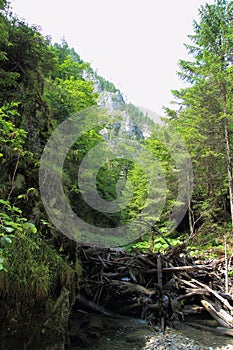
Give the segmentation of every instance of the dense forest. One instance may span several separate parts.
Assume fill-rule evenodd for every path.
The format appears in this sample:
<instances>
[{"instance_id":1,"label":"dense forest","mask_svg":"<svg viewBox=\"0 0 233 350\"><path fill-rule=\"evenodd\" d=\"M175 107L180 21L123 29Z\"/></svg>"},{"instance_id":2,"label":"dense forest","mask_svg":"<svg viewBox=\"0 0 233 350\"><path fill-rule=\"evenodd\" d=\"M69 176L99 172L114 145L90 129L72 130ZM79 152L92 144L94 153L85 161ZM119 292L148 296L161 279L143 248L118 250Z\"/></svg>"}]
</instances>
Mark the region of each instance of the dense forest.
<instances>
[{"instance_id":1,"label":"dense forest","mask_svg":"<svg viewBox=\"0 0 233 350\"><path fill-rule=\"evenodd\" d=\"M179 77L187 82L186 87L174 92L173 109L167 107L163 125L156 125L131 104L127 105L127 112L131 114L135 128L146 123L150 129L150 135L142 138L140 134L118 133L118 122L124 118L124 113L109 113L98 107L100 95L94 86L94 82L86 77L94 74L92 68L64 41L53 45L49 37L43 37L37 27L33 27L13 16L10 4L6 1L0 0L0 220L0 256L1 334L7 336L13 333L22 336L34 333L44 314L49 313L62 290L68 291L67 303L72 306L82 278L82 270L77 253L79 243L99 243L105 246L120 246L131 252L163 252L169 247L186 243L190 254L199 254L215 256L223 252L225 243L229 255L233 254L231 240L233 221L232 139L233 121L233 1L216 0L214 4L202 6L199 11L199 18L193 25L193 34L188 36L189 43L185 44L190 56L190 61L179 60ZM67 201L77 215L91 226L100 229L126 227L130 230L119 238L114 235L93 237L93 232L78 232L74 240L65 236L50 220L41 199L39 180L40 159L47 142L58 126L74 114L82 124L82 111L94 111L95 124L92 128L93 116L89 113L89 128L75 141L67 154L61 176ZM122 147L122 156L111 159L107 155L96 176L96 188L100 197L110 203L116 201L120 192L123 199L131 198L127 205L114 212L100 211L85 202L78 184L77 171L84 157L97 145L116 136L125 140L123 146L129 145L126 152ZM102 88L110 93L118 92L113 84L96 75ZM139 148L139 162L135 164L129 155L134 153ZM88 178L94 174L87 170L84 175ZM66 213L57 213L62 216L66 224ZM185 166L189 170L180 177ZM117 188L120 182L127 184ZM3 343L0 349L8 349ZM153 195L149 194L153 186Z\"/></svg>"}]
</instances>

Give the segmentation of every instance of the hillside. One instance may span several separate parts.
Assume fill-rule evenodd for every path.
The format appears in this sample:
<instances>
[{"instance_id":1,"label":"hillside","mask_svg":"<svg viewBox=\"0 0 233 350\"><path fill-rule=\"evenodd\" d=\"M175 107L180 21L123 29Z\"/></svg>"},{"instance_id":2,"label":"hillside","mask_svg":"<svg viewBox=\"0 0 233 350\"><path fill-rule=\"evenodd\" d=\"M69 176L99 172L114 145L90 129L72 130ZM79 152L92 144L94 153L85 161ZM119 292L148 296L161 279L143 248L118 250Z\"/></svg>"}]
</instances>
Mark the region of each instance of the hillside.
<instances>
[{"instance_id":1,"label":"hillside","mask_svg":"<svg viewBox=\"0 0 233 350\"><path fill-rule=\"evenodd\" d=\"M150 117L148 115L147 111L143 112L142 110L130 103L126 103L124 100L123 95L113 84L101 77L90 68L85 72L84 76L85 80L93 81L94 89L99 95L98 100L98 105L105 108L110 112L119 115L119 124L116 126L120 135L128 134L132 137L135 136L141 138L149 137L153 126L155 121Z\"/></svg>"}]
</instances>

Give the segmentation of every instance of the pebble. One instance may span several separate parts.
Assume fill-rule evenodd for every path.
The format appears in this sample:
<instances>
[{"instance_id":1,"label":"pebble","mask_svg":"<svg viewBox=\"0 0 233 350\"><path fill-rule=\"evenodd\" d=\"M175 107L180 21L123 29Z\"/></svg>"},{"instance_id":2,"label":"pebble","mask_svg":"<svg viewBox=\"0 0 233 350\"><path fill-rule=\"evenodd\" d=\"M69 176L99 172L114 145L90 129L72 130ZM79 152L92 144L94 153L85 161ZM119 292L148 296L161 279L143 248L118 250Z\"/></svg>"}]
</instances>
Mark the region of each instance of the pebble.
<instances>
[{"instance_id":1,"label":"pebble","mask_svg":"<svg viewBox=\"0 0 233 350\"><path fill-rule=\"evenodd\" d=\"M180 350L213 350L213 347L207 347L196 341L187 337L185 337L181 334L174 333L170 331L165 334L166 335L160 334L155 337L150 338L150 339L143 348L143 350ZM229 348L225 347L224 348L220 350L228 350L232 349L233 350L233 348Z\"/></svg>"}]
</instances>

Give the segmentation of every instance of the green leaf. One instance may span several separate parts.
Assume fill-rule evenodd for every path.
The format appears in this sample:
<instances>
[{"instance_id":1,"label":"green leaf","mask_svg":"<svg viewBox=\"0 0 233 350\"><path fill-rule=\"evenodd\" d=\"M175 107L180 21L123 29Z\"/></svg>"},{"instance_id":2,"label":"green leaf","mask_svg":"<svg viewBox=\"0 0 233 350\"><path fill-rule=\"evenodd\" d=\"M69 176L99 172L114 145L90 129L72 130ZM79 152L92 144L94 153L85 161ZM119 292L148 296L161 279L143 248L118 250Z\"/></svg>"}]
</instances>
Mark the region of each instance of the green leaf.
<instances>
[{"instance_id":1,"label":"green leaf","mask_svg":"<svg viewBox=\"0 0 233 350\"><path fill-rule=\"evenodd\" d=\"M16 212L20 214L22 213L22 210L14 206L11 208Z\"/></svg>"},{"instance_id":2,"label":"green leaf","mask_svg":"<svg viewBox=\"0 0 233 350\"><path fill-rule=\"evenodd\" d=\"M12 242L11 238L7 237L5 237L5 240L7 244L11 244Z\"/></svg>"},{"instance_id":3,"label":"green leaf","mask_svg":"<svg viewBox=\"0 0 233 350\"><path fill-rule=\"evenodd\" d=\"M0 199L0 203L9 207L10 206L10 202L2 199Z\"/></svg>"},{"instance_id":4,"label":"green leaf","mask_svg":"<svg viewBox=\"0 0 233 350\"><path fill-rule=\"evenodd\" d=\"M3 229L9 233L13 232L14 230L14 228L12 227L6 227Z\"/></svg>"},{"instance_id":5,"label":"green leaf","mask_svg":"<svg viewBox=\"0 0 233 350\"><path fill-rule=\"evenodd\" d=\"M0 238L2 239L1 240L4 245L9 245L13 242L12 241L9 237L5 236Z\"/></svg>"},{"instance_id":6,"label":"green leaf","mask_svg":"<svg viewBox=\"0 0 233 350\"><path fill-rule=\"evenodd\" d=\"M0 214L0 218L10 220L10 217L6 214L1 212Z\"/></svg>"},{"instance_id":7,"label":"green leaf","mask_svg":"<svg viewBox=\"0 0 233 350\"><path fill-rule=\"evenodd\" d=\"M19 199L24 198L25 198L25 195L19 195L17 198Z\"/></svg>"},{"instance_id":8,"label":"green leaf","mask_svg":"<svg viewBox=\"0 0 233 350\"><path fill-rule=\"evenodd\" d=\"M10 226L19 231L22 231L22 224L19 224L15 222L11 221L10 222L6 222L6 224Z\"/></svg>"},{"instance_id":9,"label":"green leaf","mask_svg":"<svg viewBox=\"0 0 233 350\"><path fill-rule=\"evenodd\" d=\"M31 230L32 233L37 233L37 229L35 225L31 223L28 222L23 224L23 228L27 230L27 229Z\"/></svg>"}]
</instances>

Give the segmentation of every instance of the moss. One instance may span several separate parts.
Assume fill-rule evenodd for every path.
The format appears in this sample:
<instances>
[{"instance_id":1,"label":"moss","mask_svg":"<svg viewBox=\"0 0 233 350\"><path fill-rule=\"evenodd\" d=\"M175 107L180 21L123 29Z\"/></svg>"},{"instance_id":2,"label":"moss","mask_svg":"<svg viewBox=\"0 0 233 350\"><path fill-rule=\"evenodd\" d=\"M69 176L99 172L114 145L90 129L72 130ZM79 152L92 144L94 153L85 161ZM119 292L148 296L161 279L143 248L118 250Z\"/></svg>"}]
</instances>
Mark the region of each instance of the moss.
<instances>
[{"instance_id":1,"label":"moss","mask_svg":"<svg viewBox=\"0 0 233 350\"><path fill-rule=\"evenodd\" d=\"M81 274L81 270L79 262L72 265L72 262L68 262L58 254L54 247L50 246L42 239L42 234L36 233L27 232L17 232L12 240L12 243L4 249L4 266L6 270L0 271L0 294L5 298L14 298L14 300L24 300L30 298L34 298L38 300L44 299L53 293L62 286L63 286L69 289L76 289L79 278Z\"/></svg>"}]
</instances>

